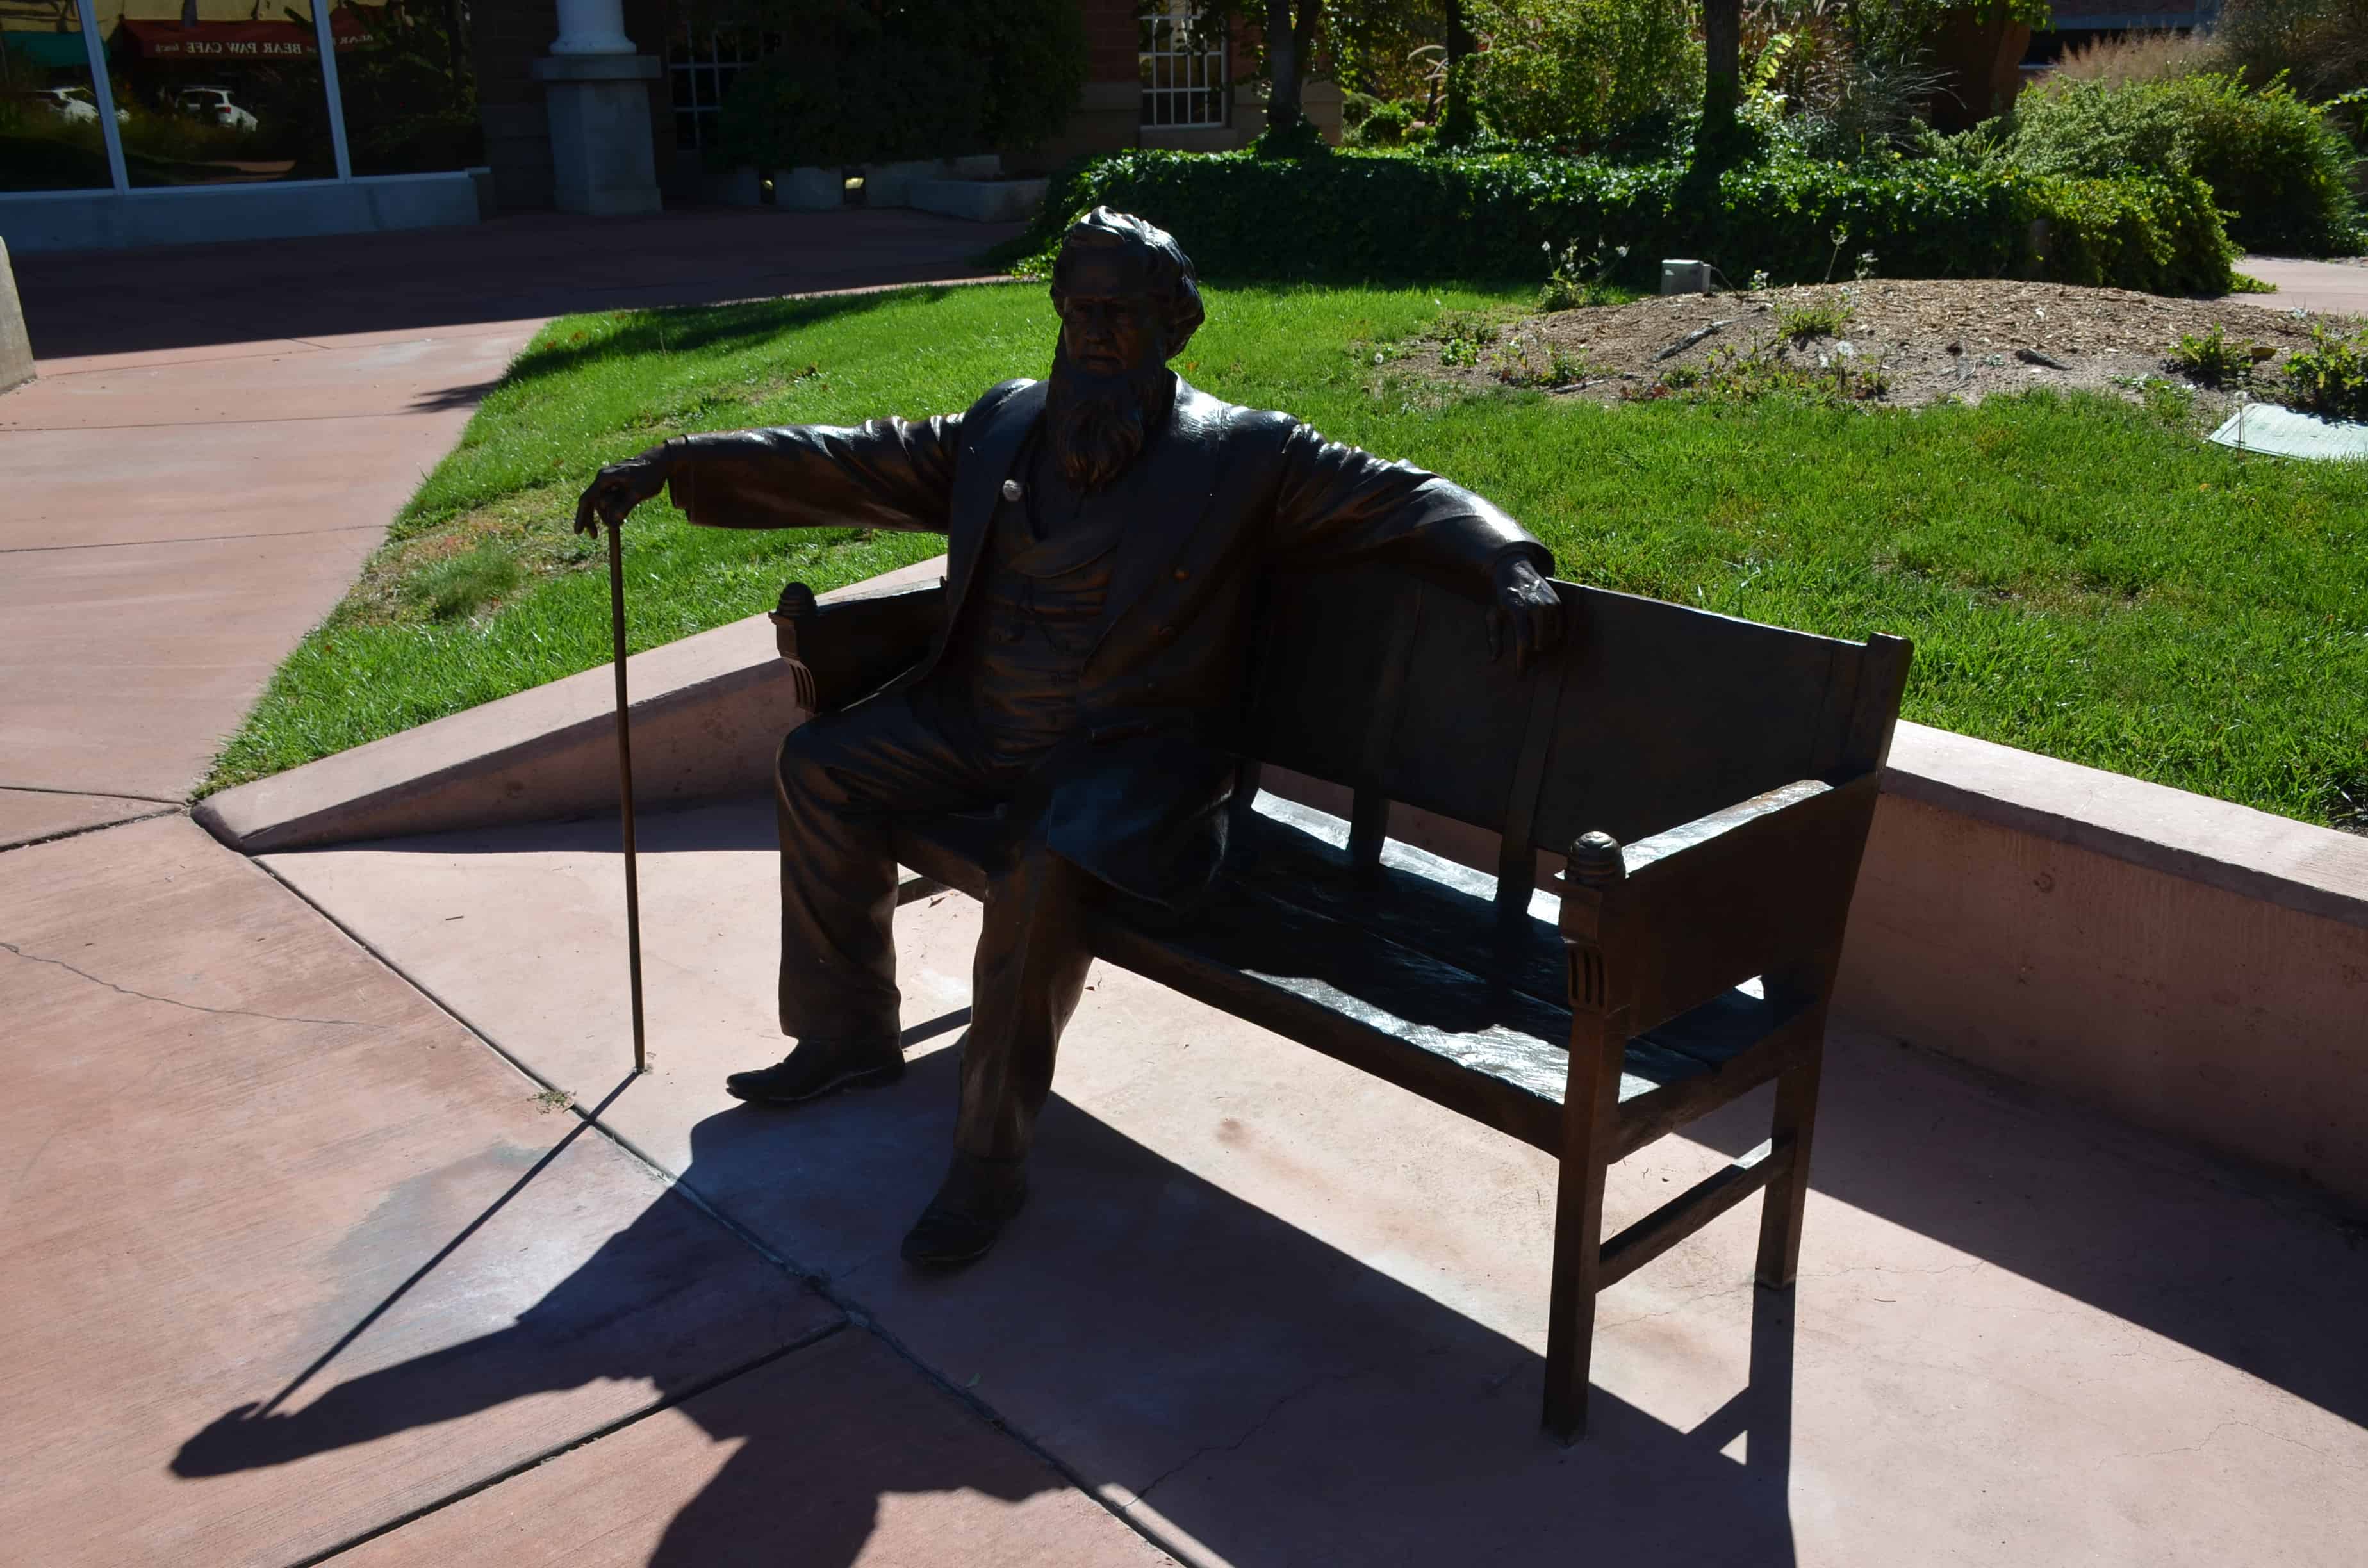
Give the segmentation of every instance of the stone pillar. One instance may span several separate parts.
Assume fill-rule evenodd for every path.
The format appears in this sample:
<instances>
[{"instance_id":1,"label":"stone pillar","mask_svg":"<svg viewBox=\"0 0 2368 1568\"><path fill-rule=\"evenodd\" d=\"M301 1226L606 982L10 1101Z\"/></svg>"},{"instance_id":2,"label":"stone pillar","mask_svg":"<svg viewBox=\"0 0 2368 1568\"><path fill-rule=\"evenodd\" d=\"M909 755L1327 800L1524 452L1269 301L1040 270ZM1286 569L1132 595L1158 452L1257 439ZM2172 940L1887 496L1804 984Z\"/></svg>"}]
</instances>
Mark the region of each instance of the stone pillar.
<instances>
[{"instance_id":1,"label":"stone pillar","mask_svg":"<svg viewBox=\"0 0 2368 1568\"><path fill-rule=\"evenodd\" d=\"M562 210L598 216L655 212L662 207L655 174L646 83L661 74L659 60L637 53L623 30L621 0L558 0L559 34L547 57L532 62L532 76L544 84L551 134L555 204Z\"/></svg>"},{"instance_id":2,"label":"stone pillar","mask_svg":"<svg viewBox=\"0 0 2368 1568\"><path fill-rule=\"evenodd\" d=\"M13 278L5 240L0 240L0 392L34 379L35 364Z\"/></svg>"},{"instance_id":3,"label":"stone pillar","mask_svg":"<svg viewBox=\"0 0 2368 1568\"><path fill-rule=\"evenodd\" d=\"M560 32L549 50L552 55L634 54L635 47L623 31L621 0L556 0L555 7Z\"/></svg>"}]
</instances>

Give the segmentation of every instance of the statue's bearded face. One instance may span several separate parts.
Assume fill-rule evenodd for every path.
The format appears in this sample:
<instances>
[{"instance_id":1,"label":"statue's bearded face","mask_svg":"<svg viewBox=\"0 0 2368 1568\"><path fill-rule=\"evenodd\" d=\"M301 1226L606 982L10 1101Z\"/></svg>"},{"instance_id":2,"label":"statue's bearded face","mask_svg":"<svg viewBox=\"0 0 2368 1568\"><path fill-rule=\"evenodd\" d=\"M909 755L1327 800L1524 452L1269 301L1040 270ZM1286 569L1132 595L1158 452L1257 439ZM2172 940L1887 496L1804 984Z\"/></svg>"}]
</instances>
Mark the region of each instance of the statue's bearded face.
<instances>
[{"instance_id":1,"label":"statue's bearded face","mask_svg":"<svg viewBox=\"0 0 2368 1568\"><path fill-rule=\"evenodd\" d=\"M1051 453L1071 483L1089 493L1106 484L1130 464L1173 403L1173 376L1167 369L1167 324L1164 298L1145 285L1143 267L1121 251L1080 254L1064 269L1064 286L1060 305L1062 326L1048 391L1047 419Z\"/></svg>"}]
</instances>

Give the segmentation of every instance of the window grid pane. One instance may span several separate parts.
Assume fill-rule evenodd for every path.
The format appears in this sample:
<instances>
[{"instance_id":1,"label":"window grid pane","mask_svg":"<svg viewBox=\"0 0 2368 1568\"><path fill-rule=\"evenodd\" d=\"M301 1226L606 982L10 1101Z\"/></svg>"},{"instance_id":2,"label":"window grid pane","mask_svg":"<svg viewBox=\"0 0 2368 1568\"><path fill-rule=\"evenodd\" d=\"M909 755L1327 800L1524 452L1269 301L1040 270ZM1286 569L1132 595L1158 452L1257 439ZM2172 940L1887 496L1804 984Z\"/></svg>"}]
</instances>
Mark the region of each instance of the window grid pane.
<instances>
[{"instance_id":1,"label":"window grid pane","mask_svg":"<svg viewBox=\"0 0 2368 1568\"><path fill-rule=\"evenodd\" d=\"M1199 0L1140 0L1138 13L1139 61L1143 84L1141 124L1158 127L1207 127L1225 124L1227 60L1222 19L1203 15Z\"/></svg>"},{"instance_id":2,"label":"window grid pane","mask_svg":"<svg viewBox=\"0 0 2368 1568\"><path fill-rule=\"evenodd\" d=\"M679 30L668 44L666 55L676 121L677 147L700 150L715 142L721 107L741 70L782 47L782 35L745 29L727 29L697 36Z\"/></svg>"}]
</instances>

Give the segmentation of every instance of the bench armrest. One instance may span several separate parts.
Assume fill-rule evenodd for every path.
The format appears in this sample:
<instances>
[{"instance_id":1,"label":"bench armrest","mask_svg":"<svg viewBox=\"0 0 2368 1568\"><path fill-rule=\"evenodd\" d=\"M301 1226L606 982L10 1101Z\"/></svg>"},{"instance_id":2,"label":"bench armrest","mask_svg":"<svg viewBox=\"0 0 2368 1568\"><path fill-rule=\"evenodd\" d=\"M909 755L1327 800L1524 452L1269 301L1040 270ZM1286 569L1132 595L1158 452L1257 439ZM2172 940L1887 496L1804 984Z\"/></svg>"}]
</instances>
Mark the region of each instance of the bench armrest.
<instances>
[{"instance_id":1,"label":"bench armrest","mask_svg":"<svg viewBox=\"0 0 2368 1568\"><path fill-rule=\"evenodd\" d=\"M777 608L768 614L775 628L778 650L799 675L800 702L813 713L830 712L851 705L894 683L926 659L944 628L947 592L943 583L844 595L821 603L805 585L793 582L784 587Z\"/></svg>"},{"instance_id":2,"label":"bench armrest","mask_svg":"<svg viewBox=\"0 0 2368 1568\"><path fill-rule=\"evenodd\" d=\"M1562 892L1561 931L1574 956L1574 1005L1619 1015L1627 1036L1654 1028L1758 975L1777 991L1820 991L1839 949L1880 783L1879 770L1870 770L1838 786L1813 779L1795 782L1624 847L1600 834L1574 844Z\"/></svg>"}]
</instances>

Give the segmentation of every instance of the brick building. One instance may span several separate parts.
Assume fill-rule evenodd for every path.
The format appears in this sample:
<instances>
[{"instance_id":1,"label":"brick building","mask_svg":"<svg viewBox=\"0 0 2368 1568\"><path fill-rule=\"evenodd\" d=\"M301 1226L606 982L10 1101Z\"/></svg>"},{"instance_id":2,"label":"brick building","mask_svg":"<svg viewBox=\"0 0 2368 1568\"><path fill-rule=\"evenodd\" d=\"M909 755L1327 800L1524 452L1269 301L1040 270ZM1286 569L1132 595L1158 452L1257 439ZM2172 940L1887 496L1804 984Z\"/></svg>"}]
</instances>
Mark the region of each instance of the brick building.
<instances>
[{"instance_id":1,"label":"brick building","mask_svg":"<svg viewBox=\"0 0 2368 1568\"><path fill-rule=\"evenodd\" d=\"M1014 172L1042 172L1082 152L1142 145L1211 152L1242 146L1263 128L1264 109L1254 74L1255 43L1236 30L1210 49L1194 49L1188 26L1192 0L1078 0L1088 46L1088 82L1066 130L1041 149L1002 149ZM746 32L693 34L675 0L623 0L624 30L643 52L662 57L664 69L648 92L658 181L670 199L693 200L716 194L701 149L712 142L720 105L737 74L780 40ZM474 11L472 44L479 96L496 187L504 207L548 206L552 199L552 162L542 85L530 75L529 63L548 48L556 28L554 0L522 0ZM1337 138L1340 95L1319 82L1304 92L1307 113Z\"/></svg>"},{"instance_id":2,"label":"brick building","mask_svg":"<svg viewBox=\"0 0 2368 1568\"><path fill-rule=\"evenodd\" d=\"M2221 0L2196 0L2190 4L2150 4L2146 0L2053 0L2053 28L2034 33L2028 62L2040 63L2055 60L2065 51L2107 35L2129 32L2192 31L2209 28L2218 19Z\"/></svg>"}]
</instances>

